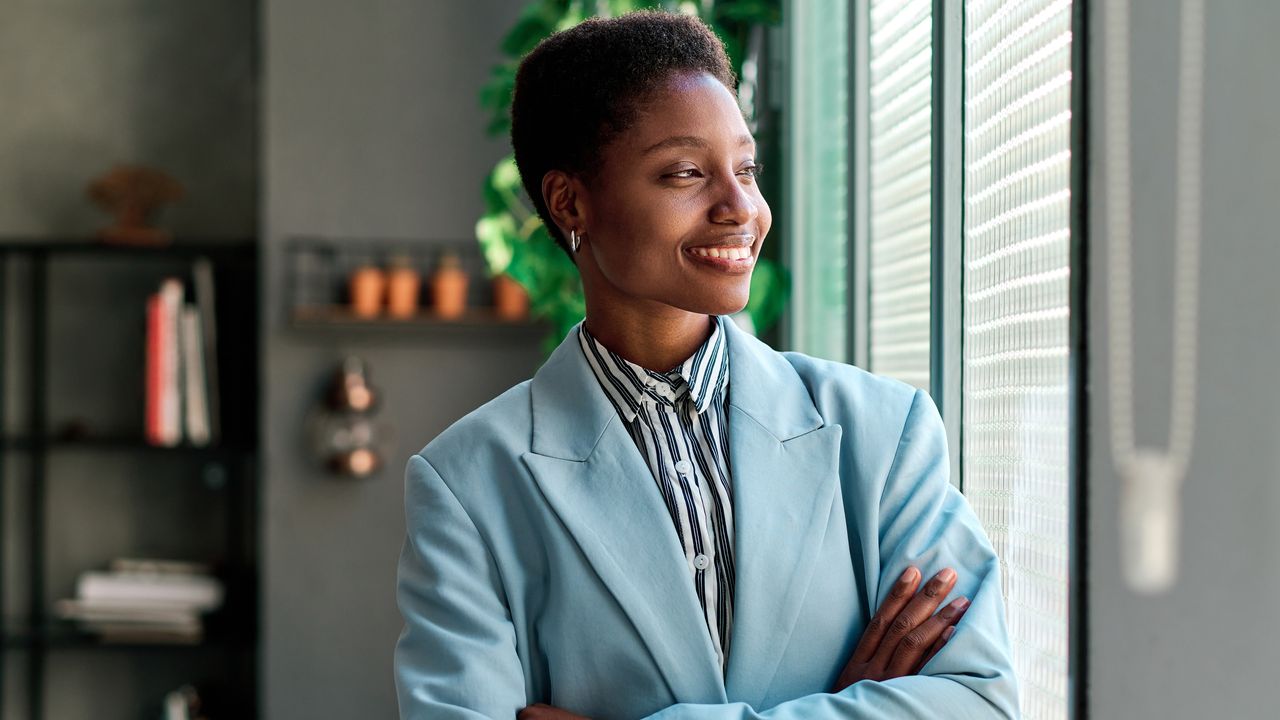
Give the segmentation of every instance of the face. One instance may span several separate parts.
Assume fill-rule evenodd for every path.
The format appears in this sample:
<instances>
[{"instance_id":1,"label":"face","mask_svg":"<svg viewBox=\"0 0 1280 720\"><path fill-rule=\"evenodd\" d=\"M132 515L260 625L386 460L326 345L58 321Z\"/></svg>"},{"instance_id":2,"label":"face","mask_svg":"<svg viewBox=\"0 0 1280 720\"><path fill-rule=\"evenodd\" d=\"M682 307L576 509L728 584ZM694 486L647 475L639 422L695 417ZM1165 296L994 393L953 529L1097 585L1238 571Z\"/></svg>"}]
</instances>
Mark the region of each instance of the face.
<instances>
[{"instance_id":1,"label":"face","mask_svg":"<svg viewBox=\"0 0 1280 720\"><path fill-rule=\"evenodd\" d=\"M602 302L621 303L657 312L670 308L701 314L728 314L742 310L748 299L751 273L771 223L771 214L756 182L755 145L732 93L709 73L677 75L649 96L633 126L603 149L600 171L587 184L580 184L581 231L587 234L577 258L589 305Z\"/></svg>"}]
</instances>

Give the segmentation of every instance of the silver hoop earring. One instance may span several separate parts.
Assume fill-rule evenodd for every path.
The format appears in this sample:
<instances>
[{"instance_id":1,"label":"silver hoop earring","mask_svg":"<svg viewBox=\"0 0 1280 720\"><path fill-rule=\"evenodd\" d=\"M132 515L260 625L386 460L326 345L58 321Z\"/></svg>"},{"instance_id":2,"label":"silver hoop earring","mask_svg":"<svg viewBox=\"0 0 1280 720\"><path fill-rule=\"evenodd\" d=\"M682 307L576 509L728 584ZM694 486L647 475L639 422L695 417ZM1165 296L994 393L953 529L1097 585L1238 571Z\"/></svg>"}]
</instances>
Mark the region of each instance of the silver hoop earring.
<instances>
[{"instance_id":1,"label":"silver hoop earring","mask_svg":"<svg viewBox=\"0 0 1280 720\"><path fill-rule=\"evenodd\" d=\"M570 230L570 242L571 250L575 253L577 253L581 244L581 237L576 232L576 230Z\"/></svg>"}]
</instances>

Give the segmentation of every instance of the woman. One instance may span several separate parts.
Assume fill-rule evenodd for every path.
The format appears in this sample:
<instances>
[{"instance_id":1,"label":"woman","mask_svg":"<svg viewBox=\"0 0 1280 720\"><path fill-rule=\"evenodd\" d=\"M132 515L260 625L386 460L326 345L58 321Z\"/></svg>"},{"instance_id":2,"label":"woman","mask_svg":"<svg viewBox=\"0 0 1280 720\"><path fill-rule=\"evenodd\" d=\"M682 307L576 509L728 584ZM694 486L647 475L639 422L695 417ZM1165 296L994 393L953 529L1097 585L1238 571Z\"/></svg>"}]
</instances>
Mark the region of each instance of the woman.
<instances>
[{"instance_id":1,"label":"woman","mask_svg":"<svg viewBox=\"0 0 1280 720\"><path fill-rule=\"evenodd\" d=\"M405 718L634 718L1013 717L1017 706L995 556L973 513L949 483L944 429L928 396L900 383L798 354L774 352L725 318L745 306L753 265L770 227L770 212L756 185L755 146L736 103L732 73L719 40L695 18L650 12L589 21L547 39L521 63L512 108L512 140L523 181L543 220L582 274L587 314L536 375L455 423L408 462L406 484L408 534L399 569L398 601L406 624L394 658L401 713Z\"/></svg>"}]
</instances>

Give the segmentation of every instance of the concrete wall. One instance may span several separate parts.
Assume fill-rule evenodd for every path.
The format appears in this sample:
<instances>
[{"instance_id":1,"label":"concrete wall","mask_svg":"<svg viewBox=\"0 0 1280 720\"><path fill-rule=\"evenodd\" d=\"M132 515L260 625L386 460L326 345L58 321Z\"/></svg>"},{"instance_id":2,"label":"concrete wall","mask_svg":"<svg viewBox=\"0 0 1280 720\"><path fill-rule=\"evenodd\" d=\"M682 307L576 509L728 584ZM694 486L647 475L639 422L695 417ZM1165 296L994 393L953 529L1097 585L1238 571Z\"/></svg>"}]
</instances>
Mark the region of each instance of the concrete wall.
<instances>
[{"instance_id":1,"label":"concrete wall","mask_svg":"<svg viewBox=\"0 0 1280 720\"><path fill-rule=\"evenodd\" d=\"M1089 331L1091 384L1089 490L1089 718L1275 718L1275 672L1280 666L1280 634L1271 618L1275 598L1280 595L1280 391L1276 381L1280 362L1280 289L1276 279L1280 250L1276 216L1280 174L1280 85L1275 78L1280 62L1280 4L1258 0L1207 2L1203 234L1198 430L1190 472L1183 493L1183 554L1180 581L1170 594L1151 598L1132 594L1123 583L1117 545L1117 479L1110 462L1108 405L1105 198L1103 121L1107 111L1102 88L1104 3L1091 2L1089 123L1092 137ZM1168 427L1174 220L1178 5L1164 0L1133 0L1131 66L1135 227L1133 264L1137 441L1141 444L1164 444Z\"/></svg>"},{"instance_id":2,"label":"concrete wall","mask_svg":"<svg viewBox=\"0 0 1280 720\"><path fill-rule=\"evenodd\" d=\"M263 110L264 371L263 564L263 712L271 720L396 716L391 652L402 623L394 603L395 565L403 537L403 469L406 459L455 419L529 375L541 360L536 334L496 332L383 334L297 331L285 323L284 243L298 235L338 238L455 239L470 237L481 209L480 182L505 150L505 142L485 137L486 118L477 107L477 93L499 55L498 43L522 6L521 0L477 0L458 2L266 0L263 4L264 91ZM384 475L361 483L330 480L308 460L302 437L302 419L344 352L356 352L370 362L374 384L385 391L382 415L397 431L396 446Z\"/></svg>"}]
</instances>

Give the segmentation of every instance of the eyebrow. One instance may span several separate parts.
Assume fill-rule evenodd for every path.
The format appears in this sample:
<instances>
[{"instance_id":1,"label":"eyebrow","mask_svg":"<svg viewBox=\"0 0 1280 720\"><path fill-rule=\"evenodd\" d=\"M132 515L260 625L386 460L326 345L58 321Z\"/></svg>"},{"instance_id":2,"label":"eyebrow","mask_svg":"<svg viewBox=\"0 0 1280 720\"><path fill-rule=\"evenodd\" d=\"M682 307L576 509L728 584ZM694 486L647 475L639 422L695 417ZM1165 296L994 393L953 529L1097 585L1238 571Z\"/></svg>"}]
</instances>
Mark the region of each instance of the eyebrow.
<instances>
[{"instance_id":1,"label":"eyebrow","mask_svg":"<svg viewBox=\"0 0 1280 720\"><path fill-rule=\"evenodd\" d=\"M709 149L709 143L703 137L685 135L683 136L671 136L647 148L642 154L647 155L657 151L675 147ZM747 133L738 137L738 147L754 145L754 138Z\"/></svg>"}]
</instances>

